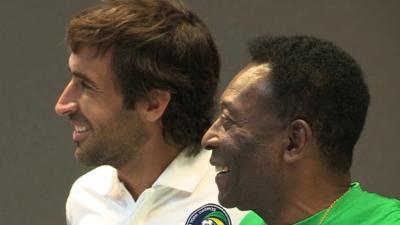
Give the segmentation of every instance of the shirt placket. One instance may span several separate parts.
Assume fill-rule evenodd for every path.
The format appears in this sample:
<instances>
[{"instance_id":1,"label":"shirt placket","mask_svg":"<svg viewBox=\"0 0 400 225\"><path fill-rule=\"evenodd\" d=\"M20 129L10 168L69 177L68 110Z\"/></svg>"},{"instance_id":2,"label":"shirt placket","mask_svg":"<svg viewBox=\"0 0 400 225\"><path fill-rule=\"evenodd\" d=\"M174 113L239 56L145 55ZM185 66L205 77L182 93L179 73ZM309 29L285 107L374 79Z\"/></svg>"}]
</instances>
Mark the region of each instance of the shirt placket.
<instances>
[{"instance_id":1,"label":"shirt placket","mask_svg":"<svg viewBox=\"0 0 400 225\"><path fill-rule=\"evenodd\" d=\"M139 197L133 209L133 212L131 216L130 225L149 225L144 222L146 222L146 218L153 205L156 198L156 190L153 188L149 188L144 191Z\"/></svg>"}]
</instances>

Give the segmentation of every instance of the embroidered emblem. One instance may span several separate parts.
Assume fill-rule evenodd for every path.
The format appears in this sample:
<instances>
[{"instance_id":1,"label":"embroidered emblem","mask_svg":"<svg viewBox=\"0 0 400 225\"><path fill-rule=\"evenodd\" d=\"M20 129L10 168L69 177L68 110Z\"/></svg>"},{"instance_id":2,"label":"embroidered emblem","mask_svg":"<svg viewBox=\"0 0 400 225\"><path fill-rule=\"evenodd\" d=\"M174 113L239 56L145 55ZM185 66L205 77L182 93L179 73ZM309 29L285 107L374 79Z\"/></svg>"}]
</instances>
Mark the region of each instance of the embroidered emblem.
<instances>
[{"instance_id":1,"label":"embroidered emblem","mask_svg":"<svg viewBox=\"0 0 400 225\"><path fill-rule=\"evenodd\" d=\"M231 221L229 216L225 210L220 206L215 204L210 203L203 206L202 206L190 214L190 215L185 224L186 225L231 225Z\"/></svg>"}]
</instances>

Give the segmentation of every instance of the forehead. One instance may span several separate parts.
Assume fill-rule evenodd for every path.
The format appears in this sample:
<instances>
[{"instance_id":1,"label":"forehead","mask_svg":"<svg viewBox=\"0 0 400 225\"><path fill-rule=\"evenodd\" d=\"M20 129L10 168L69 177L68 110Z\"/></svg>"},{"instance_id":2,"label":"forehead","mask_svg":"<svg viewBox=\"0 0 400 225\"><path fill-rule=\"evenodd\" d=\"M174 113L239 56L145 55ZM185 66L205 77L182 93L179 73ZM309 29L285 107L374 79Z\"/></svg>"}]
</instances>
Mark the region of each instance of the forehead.
<instances>
[{"instance_id":1,"label":"forehead","mask_svg":"<svg viewBox=\"0 0 400 225\"><path fill-rule=\"evenodd\" d=\"M96 48L92 47L85 47L87 46L81 48L77 51L70 54L68 62L69 69L72 74L80 74L93 81L99 85L100 87L117 86L116 79L116 75L111 65L112 57L112 52L108 51L103 54L99 54Z\"/></svg>"},{"instance_id":2,"label":"forehead","mask_svg":"<svg viewBox=\"0 0 400 225\"><path fill-rule=\"evenodd\" d=\"M99 54L98 50L96 48L92 47L88 47L84 46L77 51L75 52L71 52L68 62L70 68L76 68L87 67L91 68L91 69L100 67L100 68L104 69L109 70L111 62L111 51L109 51L103 54Z\"/></svg>"},{"instance_id":3,"label":"forehead","mask_svg":"<svg viewBox=\"0 0 400 225\"><path fill-rule=\"evenodd\" d=\"M221 101L222 105L243 105L242 103L247 103L244 105L249 105L251 103L256 103L262 97L270 90L269 83L267 78L269 73L271 69L269 64L265 63L266 64L249 64L239 72L229 84L222 96Z\"/></svg>"}]
</instances>

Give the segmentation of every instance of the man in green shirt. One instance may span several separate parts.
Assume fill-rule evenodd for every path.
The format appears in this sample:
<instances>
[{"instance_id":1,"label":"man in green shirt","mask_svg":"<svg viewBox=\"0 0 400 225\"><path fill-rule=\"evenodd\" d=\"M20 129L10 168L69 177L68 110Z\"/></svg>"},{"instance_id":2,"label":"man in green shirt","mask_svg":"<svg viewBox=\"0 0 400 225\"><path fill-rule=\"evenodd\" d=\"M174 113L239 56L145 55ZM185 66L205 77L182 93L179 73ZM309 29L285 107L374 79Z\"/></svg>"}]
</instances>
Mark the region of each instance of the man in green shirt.
<instances>
[{"instance_id":1,"label":"man in green shirt","mask_svg":"<svg viewBox=\"0 0 400 225\"><path fill-rule=\"evenodd\" d=\"M276 225L340 224L344 225L363 224L400 224L400 200L391 199L363 191L358 183L352 183L350 173L353 151L364 125L369 103L369 92L364 80L361 69L351 56L330 42L307 36L277 37L266 36L257 39L251 43L249 48L252 56L252 62L240 71L225 90L221 99L221 113L217 119L204 136L202 143L205 148L212 150L211 164L215 166L217 171L216 180L219 190L219 202L226 207L254 210L242 220L241 225L257 225L261 224Z\"/></svg>"}]
</instances>

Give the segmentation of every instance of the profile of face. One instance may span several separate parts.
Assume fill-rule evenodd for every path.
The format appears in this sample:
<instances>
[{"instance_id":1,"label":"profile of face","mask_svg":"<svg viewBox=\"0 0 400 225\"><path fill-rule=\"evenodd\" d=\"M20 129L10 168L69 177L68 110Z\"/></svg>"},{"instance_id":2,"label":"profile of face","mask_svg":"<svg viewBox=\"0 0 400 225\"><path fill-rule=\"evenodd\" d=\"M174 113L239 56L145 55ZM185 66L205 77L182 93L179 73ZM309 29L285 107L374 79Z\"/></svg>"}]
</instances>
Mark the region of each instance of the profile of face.
<instances>
[{"instance_id":1,"label":"profile of face","mask_svg":"<svg viewBox=\"0 0 400 225\"><path fill-rule=\"evenodd\" d=\"M142 120L136 110L125 108L123 101L123 96L116 86L116 75L111 68L111 60L112 54L110 51L103 55L96 55L96 49L89 47L82 47L79 51L70 55L68 64L72 77L69 83L68 83L55 106L55 111L61 116L68 116L73 129L72 137L77 146L75 152L76 159L85 165L94 166L106 164L111 165L117 168L125 164L134 157L137 150L147 137Z\"/></svg>"},{"instance_id":2,"label":"profile of face","mask_svg":"<svg viewBox=\"0 0 400 225\"><path fill-rule=\"evenodd\" d=\"M280 168L283 164L283 155L282 150L288 142L285 132L284 125L277 117L272 107L270 94L271 88L267 78L270 70L268 64L250 64L235 76L221 97L221 111L216 120L203 137L202 143L203 147L212 151L210 163L216 167L217 174L215 179L219 190L219 202L226 207L237 207L241 209L254 209L261 198L271 202L278 201L282 179L284 175Z\"/></svg>"}]
</instances>

